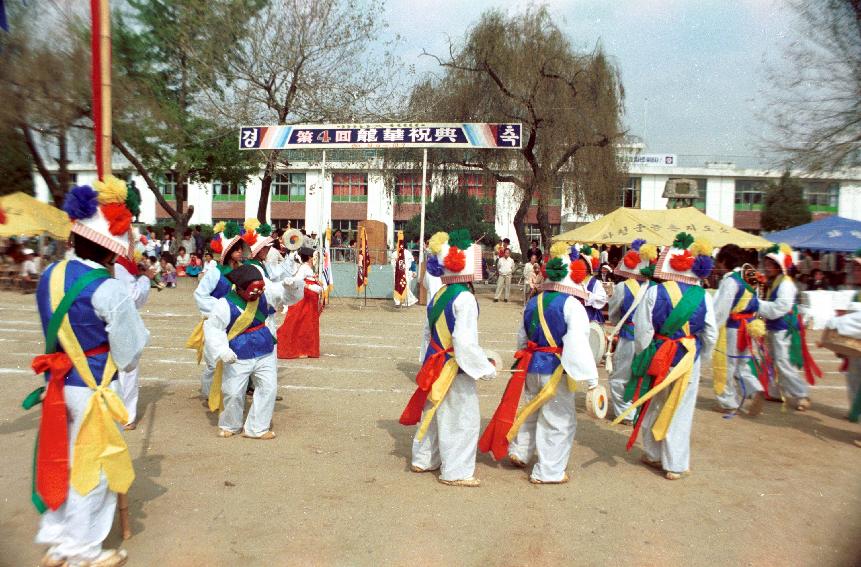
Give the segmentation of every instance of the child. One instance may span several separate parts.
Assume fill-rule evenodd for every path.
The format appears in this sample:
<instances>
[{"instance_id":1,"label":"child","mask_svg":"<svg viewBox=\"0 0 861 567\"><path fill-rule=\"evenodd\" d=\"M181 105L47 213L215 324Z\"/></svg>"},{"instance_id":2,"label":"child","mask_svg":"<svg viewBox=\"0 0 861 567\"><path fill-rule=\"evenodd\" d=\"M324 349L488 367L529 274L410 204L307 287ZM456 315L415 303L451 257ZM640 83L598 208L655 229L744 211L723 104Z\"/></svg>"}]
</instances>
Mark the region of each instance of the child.
<instances>
[{"instance_id":1,"label":"child","mask_svg":"<svg viewBox=\"0 0 861 567\"><path fill-rule=\"evenodd\" d=\"M185 270L188 277L197 278L200 273L201 273L203 265L200 259L196 253L191 253L188 265Z\"/></svg>"}]
</instances>

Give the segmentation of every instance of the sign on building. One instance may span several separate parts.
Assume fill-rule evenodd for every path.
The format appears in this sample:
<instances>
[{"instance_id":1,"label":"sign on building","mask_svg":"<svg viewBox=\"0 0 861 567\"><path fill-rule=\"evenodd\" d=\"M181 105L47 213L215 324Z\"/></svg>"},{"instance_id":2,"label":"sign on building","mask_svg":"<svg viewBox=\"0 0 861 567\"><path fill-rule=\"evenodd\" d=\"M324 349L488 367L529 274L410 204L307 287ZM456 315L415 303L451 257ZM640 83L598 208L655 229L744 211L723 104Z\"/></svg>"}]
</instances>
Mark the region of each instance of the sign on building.
<instances>
[{"instance_id":1,"label":"sign on building","mask_svg":"<svg viewBox=\"0 0 861 567\"><path fill-rule=\"evenodd\" d=\"M256 126L241 127L239 144L240 150L274 150L292 148L350 148L354 149L373 148L422 148L437 147L460 148L509 149L521 147L522 125L518 123L434 123L428 124L403 123L399 124L336 124Z\"/></svg>"},{"instance_id":2,"label":"sign on building","mask_svg":"<svg viewBox=\"0 0 861 567\"><path fill-rule=\"evenodd\" d=\"M623 154L618 157L620 161L627 165L648 166L675 167L677 164L677 158L675 154Z\"/></svg>"}]
</instances>

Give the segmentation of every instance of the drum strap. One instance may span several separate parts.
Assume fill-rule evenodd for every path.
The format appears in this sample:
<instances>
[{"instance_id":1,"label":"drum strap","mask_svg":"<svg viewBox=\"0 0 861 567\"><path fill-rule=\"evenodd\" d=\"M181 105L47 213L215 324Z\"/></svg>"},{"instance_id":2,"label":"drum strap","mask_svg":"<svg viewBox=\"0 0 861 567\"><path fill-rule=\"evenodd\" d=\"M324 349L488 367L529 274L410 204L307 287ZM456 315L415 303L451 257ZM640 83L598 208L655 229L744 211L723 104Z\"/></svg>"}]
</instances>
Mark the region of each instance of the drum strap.
<instances>
[{"instance_id":1,"label":"drum strap","mask_svg":"<svg viewBox=\"0 0 861 567\"><path fill-rule=\"evenodd\" d=\"M645 296L650 286L648 282L644 282L639 288L630 307L617 323L611 332L608 338L608 346L605 353L605 367L609 373L613 373L613 365L612 361L613 351L613 343L614 339L619 333L621 329L632 315Z\"/></svg>"}]
</instances>

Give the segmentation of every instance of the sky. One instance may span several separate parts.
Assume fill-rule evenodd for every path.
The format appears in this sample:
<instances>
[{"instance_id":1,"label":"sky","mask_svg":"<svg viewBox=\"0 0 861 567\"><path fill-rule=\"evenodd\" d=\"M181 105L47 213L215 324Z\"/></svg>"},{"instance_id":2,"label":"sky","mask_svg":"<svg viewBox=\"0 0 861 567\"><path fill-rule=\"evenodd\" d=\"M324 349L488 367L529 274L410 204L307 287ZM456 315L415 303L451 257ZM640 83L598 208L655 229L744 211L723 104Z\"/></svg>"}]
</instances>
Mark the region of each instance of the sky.
<instances>
[{"instance_id":1,"label":"sky","mask_svg":"<svg viewBox=\"0 0 861 567\"><path fill-rule=\"evenodd\" d=\"M575 49L591 50L598 41L620 69L625 95L625 124L631 134L644 138L646 152L679 154L681 163L724 157L741 164L761 154L759 142L766 128L761 117L768 106L763 92L767 85L768 68L784 69L791 65L783 60L783 46L796 37L798 24L785 0L549 0L545 3L558 26L566 33ZM431 57L421 56L422 50L441 55L448 54L448 41L460 42L485 10L496 7L513 14L522 11L528 3L502 0L388 0L385 14L391 33L401 35L401 55L405 66L415 66L416 74L439 73L439 67Z\"/></svg>"}]
</instances>

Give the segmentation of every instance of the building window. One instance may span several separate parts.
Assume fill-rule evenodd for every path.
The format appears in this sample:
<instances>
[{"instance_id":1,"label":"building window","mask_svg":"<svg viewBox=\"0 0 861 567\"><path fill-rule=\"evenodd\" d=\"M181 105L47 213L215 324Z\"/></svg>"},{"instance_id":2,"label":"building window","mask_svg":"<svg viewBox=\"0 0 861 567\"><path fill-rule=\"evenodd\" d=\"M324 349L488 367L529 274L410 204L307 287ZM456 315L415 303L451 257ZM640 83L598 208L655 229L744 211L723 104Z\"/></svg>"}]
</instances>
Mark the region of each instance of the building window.
<instances>
[{"instance_id":1,"label":"building window","mask_svg":"<svg viewBox=\"0 0 861 567\"><path fill-rule=\"evenodd\" d=\"M761 210L763 205L768 181L761 179L735 179L735 210Z\"/></svg>"},{"instance_id":2,"label":"building window","mask_svg":"<svg viewBox=\"0 0 861 567\"><path fill-rule=\"evenodd\" d=\"M698 194L698 198L694 201L693 206L703 212L706 210L707 182L707 178L685 177L684 178L678 177L670 177L669 180L680 179L692 180L696 181Z\"/></svg>"},{"instance_id":3,"label":"building window","mask_svg":"<svg viewBox=\"0 0 861 567\"><path fill-rule=\"evenodd\" d=\"M272 221L273 226L277 229L284 230L291 228L295 228L301 230L305 228L305 219L277 219L273 218Z\"/></svg>"},{"instance_id":4,"label":"building window","mask_svg":"<svg viewBox=\"0 0 861 567\"><path fill-rule=\"evenodd\" d=\"M333 202L366 202L367 198L368 182L366 173L335 173L333 176L333 193L332 198Z\"/></svg>"},{"instance_id":5,"label":"building window","mask_svg":"<svg viewBox=\"0 0 861 567\"><path fill-rule=\"evenodd\" d=\"M358 238L358 229L360 220L346 219L332 219L332 231L333 235L336 230L340 230L344 238L344 241L348 243Z\"/></svg>"},{"instance_id":6,"label":"building window","mask_svg":"<svg viewBox=\"0 0 861 567\"><path fill-rule=\"evenodd\" d=\"M174 172L167 172L159 181L158 186L160 191L165 197L169 197L175 199L177 191L177 179L178 175ZM186 190L184 192L187 196L187 182L182 184L182 188Z\"/></svg>"},{"instance_id":7,"label":"building window","mask_svg":"<svg viewBox=\"0 0 861 567\"><path fill-rule=\"evenodd\" d=\"M549 248L544 250L539 224L526 224L524 228L527 241L526 243L527 249L531 244L531 240L537 240L539 246L545 253L549 253ZM560 233L561 225L557 224L550 224L551 231L551 235L556 235Z\"/></svg>"},{"instance_id":8,"label":"building window","mask_svg":"<svg viewBox=\"0 0 861 567\"><path fill-rule=\"evenodd\" d=\"M396 175L395 188L395 192L396 198L399 203L421 203L421 187L422 173L402 173ZM426 179L425 191L426 197L429 201L431 195L430 184L430 176Z\"/></svg>"},{"instance_id":9,"label":"building window","mask_svg":"<svg viewBox=\"0 0 861 567\"><path fill-rule=\"evenodd\" d=\"M272 182L271 189L272 201L304 202L306 193L306 173L281 173L275 175Z\"/></svg>"},{"instance_id":10,"label":"building window","mask_svg":"<svg viewBox=\"0 0 861 567\"><path fill-rule=\"evenodd\" d=\"M839 190L839 183L826 181L801 181L805 199L808 203L811 211L820 212L837 212L838 208Z\"/></svg>"},{"instance_id":11,"label":"building window","mask_svg":"<svg viewBox=\"0 0 861 567\"><path fill-rule=\"evenodd\" d=\"M496 179L492 176L483 174L467 173L463 173L458 175L458 190L463 193L476 198L481 202L490 203L495 202L496 190Z\"/></svg>"},{"instance_id":12,"label":"building window","mask_svg":"<svg viewBox=\"0 0 861 567\"><path fill-rule=\"evenodd\" d=\"M212 185L213 201L240 201L245 199L245 188L244 184L240 184L219 180L213 180Z\"/></svg>"},{"instance_id":13,"label":"building window","mask_svg":"<svg viewBox=\"0 0 861 567\"><path fill-rule=\"evenodd\" d=\"M641 177L629 177L626 185L621 188L621 206L628 208L640 208L641 184Z\"/></svg>"},{"instance_id":14,"label":"building window","mask_svg":"<svg viewBox=\"0 0 861 567\"><path fill-rule=\"evenodd\" d=\"M562 202L563 190L563 182L560 181L553 189L548 205L553 206L561 206ZM533 196L530 204L534 206L538 204L538 200L537 196Z\"/></svg>"}]
</instances>

